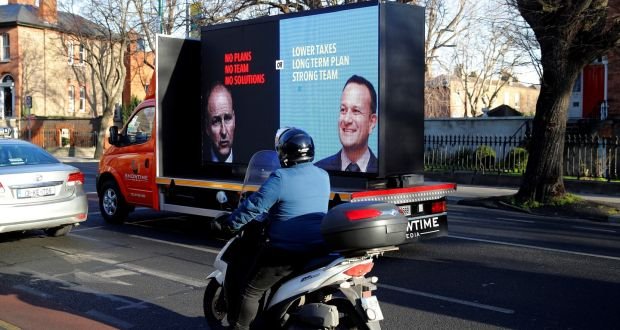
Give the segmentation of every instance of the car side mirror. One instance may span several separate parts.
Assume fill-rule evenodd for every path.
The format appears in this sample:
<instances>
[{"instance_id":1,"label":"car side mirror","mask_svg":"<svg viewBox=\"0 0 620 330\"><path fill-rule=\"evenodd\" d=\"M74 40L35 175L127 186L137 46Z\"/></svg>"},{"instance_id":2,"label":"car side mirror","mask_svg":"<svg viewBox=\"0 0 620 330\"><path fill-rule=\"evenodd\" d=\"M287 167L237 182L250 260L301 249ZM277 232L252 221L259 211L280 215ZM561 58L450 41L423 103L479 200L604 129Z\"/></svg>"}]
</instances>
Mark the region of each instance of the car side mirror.
<instances>
[{"instance_id":1,"label":"car side mirror","mask_svg":"<svg viewBox=\"0 0 620 330\"><path fill-rule=\"evenodd\" d=\"M119 140L120 140L117 126L111 126L109 129L109 134L108 141L110 144L115 146L119 144Z\"/></svg>"}]
</instances>

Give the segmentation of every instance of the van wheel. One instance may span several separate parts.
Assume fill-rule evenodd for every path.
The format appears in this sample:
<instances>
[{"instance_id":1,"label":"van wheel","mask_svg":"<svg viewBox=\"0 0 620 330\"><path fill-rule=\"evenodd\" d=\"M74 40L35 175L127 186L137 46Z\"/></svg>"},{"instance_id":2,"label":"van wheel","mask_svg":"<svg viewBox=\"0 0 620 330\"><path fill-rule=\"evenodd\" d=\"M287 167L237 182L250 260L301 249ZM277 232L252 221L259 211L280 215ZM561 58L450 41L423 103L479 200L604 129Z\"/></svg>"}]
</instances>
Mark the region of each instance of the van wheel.
<instances>
[{"instance_id":1,"label":"van wheel","mask_svg":"<svg viewBox=\"0 0 620 330\"><path fill-rule=\"evenodd\" d=\"M100 212L105 220L110 223L117 224L122 224L129 213L129 209L123 197L117 184L113 181L107 181L103 183L99 197L99 204Z\"/></svg>"},{"instance_id":2,"label":"van wheel","mask_svg":"<svg viewBox=\"0 0 620 330\"><path fill-rule=\"evenodd\" d=\"M55 237L65 236L67 234L72 230L73 226L74 225L66 225L62 226L51 228L44 229L44 231L48 236Z\"/></svg>"}]
</instances>

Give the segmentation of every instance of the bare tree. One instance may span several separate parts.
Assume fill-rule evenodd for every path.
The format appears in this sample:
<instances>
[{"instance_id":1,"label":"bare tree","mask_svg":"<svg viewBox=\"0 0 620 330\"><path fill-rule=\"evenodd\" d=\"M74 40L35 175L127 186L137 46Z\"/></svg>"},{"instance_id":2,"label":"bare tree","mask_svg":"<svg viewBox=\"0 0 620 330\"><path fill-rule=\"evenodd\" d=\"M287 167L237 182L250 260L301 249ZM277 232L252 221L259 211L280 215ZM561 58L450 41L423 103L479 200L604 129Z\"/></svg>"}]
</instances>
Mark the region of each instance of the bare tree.
<instances>
[{"instance_id":1,"label":"bare tree","mask_svg":"<svg viewBox=\"0 0 620 330\"><path fill-rule=\"evenodd\" d=\"M161 9L160 2L153 0L128 0L132 2L135 13L132 18L137 23L135 32L144 37L149 49L155 50L155 35L159 33L169 35L174 33L181 29L186 27L189 22L188 11L186 7L189 1L167 0L161 2Z\"/></svg>"},{"instance_id":2,"label":"bare tree","mask_svg":"<svg viewBox=\"0 0 620 330\"><path fill-rule=\"evenodd\" d=\"M90 95L92 104L96 104L95 100L98 96L102 100L101 120L94 157L99 159L102 154L107 131L113 124L114 111L120 102L126 74L125 58L129 37L128 32L135 28L130 23L128 17L130 6L130 0L88 0L82 8L81 15L72 15L73 19L67 25L62 27L66 33L61 36L68 39L76 41L85 51L84 63L90 70L76 70L76 78L84 84L89 79L97 88L93 88L93 93L100 91L100 95ZM63 40L62 44L67 45L69 40Z\"/></svg>"},{"instance_id":3,"label":"bare tree","mask_svg":"<svg viewBox=\"0 0 620 330\"><path fill-rule=\"evenodd\" d=\"M425 38L425 81L433 78L432 68L434 62L442 62L438 55L438 51L447 47L454 47L455 38L463 32L467 30L467 26L463 24L465 16L469 13L469 2L466 0L449 1L443 0L424 0L414 3L426 7ZM449 10L447 3L451 3L452 10Z\"/></svg>"},{"instance_id":4,"label":"bare tree","mask_svg":"<svg viewBox=\"0 0 620 330\"><path fill-rule=\"evenodd\" d=\"M538 81L532 82L538 85L542 76L542 68L540 58L540 46L533 31L515 7L511 6L507 6L504 23L504 32L514 41L517 48L520 49L522 54L526 55L529 59L529 63L524 63L535 70Z\"/></svg>"},{"instance_id":5,"label":"bare tree","mask_svg":"<svg viewBox=\"0 0 620 330\"><path fill-rule=\"evenodd\" d=\"M529 62L521 52L514 38L505 32L504 24L493 21L488 24L481 25L473 23L467 31L461 35L461 39L454 54L455 76L460 86L459 95L464 105L464 117L476 116L483 107L490 108L498 96L503 87L515 80L515 69Z\"/></svg>"},{"instance_id":6,"label":"bare tree","mask_svg":"<svg viewBox=\"0 0 620 330\"><path fill-rule=\"evenodd\" d=\"M577 1L555 0L507 0L517 8L534 32L540 46L543 72L540 95L537 102L533 126L533 140L526 170L517 197L521 201L547 202L553 198L562 196L566 193L563 178L564 144L568 107L573 84L584 66L603 55L612 48L620 46L620 19L619 15L609 16L608 0L589 0Z\"/></svg>"}]
</instances>

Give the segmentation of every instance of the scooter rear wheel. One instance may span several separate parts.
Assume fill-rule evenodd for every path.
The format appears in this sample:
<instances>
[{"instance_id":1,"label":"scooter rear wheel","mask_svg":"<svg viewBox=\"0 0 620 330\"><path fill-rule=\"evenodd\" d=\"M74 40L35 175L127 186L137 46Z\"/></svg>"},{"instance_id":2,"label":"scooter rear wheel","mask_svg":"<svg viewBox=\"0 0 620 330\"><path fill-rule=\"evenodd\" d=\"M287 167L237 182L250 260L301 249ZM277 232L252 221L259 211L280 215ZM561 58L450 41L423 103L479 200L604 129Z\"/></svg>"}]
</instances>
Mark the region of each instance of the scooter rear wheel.
<instances>
[{"instance_id":1,"label":"scooter rear wheel","mask_svg":"<svg viewBox=\"0 0 620 330\"><path fill-rule=\"evenodd\" d=\"M223 288L218 282L218 281L212 278L209 281L205 289L205 292L203 300L203 309L206 321L211 329L218 329L222 327L222 321L225 317L227 313L227 309Z\"/></svg>"},{"instance_id":2,"label":"scooter rear wheel","mask_svg":"<svg viewBox=\"0 0 620 330\"><path fill-rule=\"evenodd\" d=\"M354 330L367 329L365 322L361 316L358 313L355 308L350 301L345 298L334 298L326 303L337 307L340 315L340 320L339 324L336 329L350 330Z\"/></svg>"}]
</instances>

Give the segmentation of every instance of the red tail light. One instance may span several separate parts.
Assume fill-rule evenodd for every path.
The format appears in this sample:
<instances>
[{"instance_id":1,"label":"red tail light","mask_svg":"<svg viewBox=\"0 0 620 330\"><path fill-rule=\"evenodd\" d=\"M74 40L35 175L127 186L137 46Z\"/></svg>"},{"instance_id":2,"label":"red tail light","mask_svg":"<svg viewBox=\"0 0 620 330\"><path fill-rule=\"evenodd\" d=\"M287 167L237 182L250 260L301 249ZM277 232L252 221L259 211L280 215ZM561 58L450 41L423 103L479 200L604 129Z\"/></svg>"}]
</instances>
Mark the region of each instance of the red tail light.
<instances>
[{"instance_id":1,"label":"red tail light","mask_svg":"<svg viewBox=\"0 0 620 330\"><path fill-rule=\"evenodd\" d=\"M358 265L357 265L345 271L344 274L354 277L359 277L363 276L371 271L374 265L374 263L370 262L362 264Z\"/></svg>"},{"instance_id":2,"label":"red tail light","mask_svg":"<svg viewBox=\"0 0 620 330\"><path fill-rule=\"evenodd\" d=\"M374 209L352 209L354 210L349 210L344 212L346 217L350 221L354 221L364 219L372 218L380 216L382 214L380 210Z\"/></svg>"},{"instance_id":3,"label":"red tail light","mask_svg":"<svg viewBox=\"0 0 620 330\"><path fill-rule=\"evenodd\" d=\"M435 214L436 213L441 213L446 212L447 208L447 204L445 200L441 201L432 202L431 213Z\"/></svg>"},{"instance_id":4,"label":"red tail light","mask_svg":"<svg viewBox=\"0 0 620 330\"><path fill-rule=\"evenodd\" d=\"M70 185L80 184L84 184L84 174L81 172L76 172L69 174L69 175L67 184Z\"/></svg>"}]
</instances>

